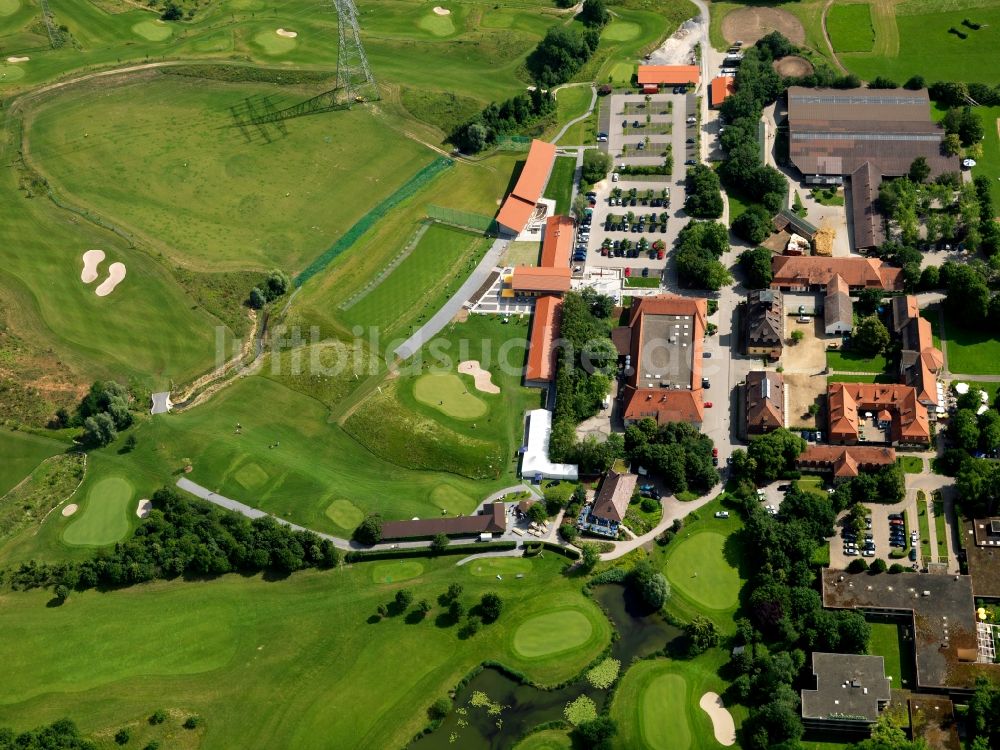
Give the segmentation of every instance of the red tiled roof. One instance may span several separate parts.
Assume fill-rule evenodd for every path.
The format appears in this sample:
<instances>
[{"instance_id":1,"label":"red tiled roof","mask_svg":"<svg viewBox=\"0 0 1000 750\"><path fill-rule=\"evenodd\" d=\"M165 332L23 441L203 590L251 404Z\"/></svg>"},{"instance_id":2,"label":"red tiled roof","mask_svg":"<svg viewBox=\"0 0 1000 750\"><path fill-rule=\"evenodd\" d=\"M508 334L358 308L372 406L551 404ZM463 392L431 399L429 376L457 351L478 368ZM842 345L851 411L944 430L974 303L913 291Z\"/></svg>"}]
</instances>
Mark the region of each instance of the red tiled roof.
<instances>
[{"instance_id":1,"label":"red tiled roof","mask_svg":"<svg viewBox=\"0 0 1000 750\"><path fill-rule=\"evenodd\" d=\"M711 106L716 107L720 105L728 96L735 92L734 76L719 76L712 79L710 90L710 98Z\"/></svg>"},{"instance_id":2,"label":"red tiled roof","mask_svg":"<svg viewBox=\"0 0 1000 750\"><path fill-rule=\"evenodd\" d=\"M910 386L896 384L838 383L828 384L829 433L831 441L858 441L860 432L859 411L888 410L893 416L890 427L890 437L893 442L926 443L931 439L927 408L919 401L916 389Z\"/></svg>"},{"instance_id":3,"label":"red tiled roof","mask_svg":"<svg viewBox=\"0 0 1000 750\"><path fill-rule=\"evenodd\" d=\"M637 476L633 474L619 474L612 470L605 477L595 498L592 511L595 516L620 523L625 518L626 512L637 482Z\"/></svg>"},{"instance_id":4,"label":"red tiled roof","mask_svg":"<svg viewBox=\"0 0 1000 750\"><path fill-rule=\"evenodd\" d=\"M524 165L516 184L498 214L497 220L501 225L520 233L524 228L542 194L551 172L556 156L556 145L535 139L533 140Z\"/></svg>"},{"instance_id":5,"label":"red tiled roof","mask_svg":"<svg viewBox=\"0 0 1000 750\"><path fill-rule=\"evenodd\" d=\"M877 258L845 257L836 258L815 256L775 256L772 260L773 279L771 285L774 289L789 286L826 286L834 276L839 274L852 289L861 288L879 288L889 291L900 289L902 269L888 266Z\"/></svg>"},{"instance_id":6,"label":"red tiled roof","mask_svg":"<svg viewBox=\"0 0 1000 750\"><path fill-rule=\"evenodd\" d=\"M497 216L498 223L519 233L523 230L535 209L535 203L526 201L511 193L503 204Z\"/></svg>"},{"instance_id":7,"label":"red tiled roof","mask_svg":"<svg viewBox=\"0 0 1000 750\"><path fill-rule=\"evenodd\" d=\"M563 268L529 267L518 266L513 270L511 288L516 292L530 292L563 293L570 290L571 285L571 270L568 266Z\"/></svg>"},{"instance_id":8,"label":"red tiled roof","mask_svg":"<svg viewBox=\"0 0 1000 750\"><path fill-rule=\"evenodd\" d=\"M700 67L692 65L639 65L637 77L639 85L680 85L692 83L697 84L700 80Z\"/></svg>"},{"instance_id":9,"label":"red tiled roof","mask_svg":"<svg viewBox=\"0 0 1000 750\"><path fill-rule=\"evenodd\" d=\"M813 469L830 470L838 477L856 477L861 469L895 464L896 454L894 448L875 446L839 446L810 444L796 459L796 464L799 469Z\"/></svg>"},{"instance_id":10,"label":"red tiled roof","mask_svg":"<svg viewBox=\"0 0 1000 750\"><path fill-rule=\"evenodd\" d=\"M525 376L525 380L549 382L553 380L555 375L555 352L553 348L553 342L559 335L562 299L553 295L545 295L536 300L532 324Z\"/></svg>"},{"instance_id":11,"label":"red tiled roof","mask_svg":"<svg viewBox=\"0 0 1000 750\"><path fill-rule=\"evenodd\" d=\"M569 266L572 251L575 228L575 223L573 219L567 216L558 215L549 217L546 222L541 254L540 267L560 268Z\"/></svg>"}]
</instances>

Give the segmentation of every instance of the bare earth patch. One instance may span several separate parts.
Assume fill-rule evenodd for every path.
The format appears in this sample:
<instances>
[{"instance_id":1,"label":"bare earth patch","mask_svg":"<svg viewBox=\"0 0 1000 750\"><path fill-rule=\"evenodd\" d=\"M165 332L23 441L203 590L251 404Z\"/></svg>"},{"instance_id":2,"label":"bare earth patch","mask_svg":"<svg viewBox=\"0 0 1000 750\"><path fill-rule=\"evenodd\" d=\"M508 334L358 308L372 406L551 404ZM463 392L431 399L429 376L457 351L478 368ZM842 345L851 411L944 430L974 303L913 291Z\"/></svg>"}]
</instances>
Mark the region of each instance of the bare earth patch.
<instances>
[{"instance_id":1,"label":"bare earth patch","mask_svg":"<svg viewBox=\"0 0 1000 750\"><path fill-rule=\"evenodd\" d=\"M276 31L277 35L288 38L295 38L299 35L296 31L286 30L282 28L278 28Z\"/></svg>"},{"instance_id":2,"label":"bare earth patch","mask_svg":"<svg viewBox=\"0 0 1000 750\"><path fill-rule=\"evenodd\" d=\"M730 712L724 705L720 696L713 692L708 692L703 695L699 703L700 707L707 713L712 721L716 741L725 746L735 745L736 738L734 721Z\"/></svg>"},{"instance_id":3,"label":"bare earth patch","mask_svg":"<svg viewBox=\"0 0 1000 750\"><path fill-rule=\"evenodd\" d=\"M432 9L434 13L441 16L446 16L451 14L451 11L447 9L440 6L436 6Z\"/></svg>"},{"instance_id":4,"label":"bare earth patch","mask_svg":"<svg viewBox=\"0 0 1000 750\"><path fill-rule=\"evenodd\" d=\"M93 249L86 251L83 255L83 259L84 267L81 273L81 281L86 284L93 283L98 277L98 267L105 257L105 253L101 250L97 249Z\"/></svg>"},{"instance_id":5,"label":"bare earth patch","mask_svg":"<svg viewBox=\"0 0 1000 750\"><path fill-rule=\"evenodd\" d=\"M468 360L460 363L458 367L458 373L467 374L473 376L476 388L482 392L494 394L499 394L501 389L492 382L490 371L482 369L478 360Z\"/></svg>"},{"instance_id":6,"label":"bare earth patch","mask_svg":"<svg viewBox=\"0 0 1000 750\"><path fill-rule=\"evenodd\" d=\"M136 510L136 515L140 518L146 518L152 508L151 500L147 499L141 499Z\"/></svg>"},{"instance_id":7,"label":"bare earth patch","mask_svg":"<svg viewBox=\"0 0 1000 750\"><path fill-rule=\"evenodd\" d=\"M68 517L73 515L78 509L78 504L68 504L63 508L61 512L63 517Z\"/></svg>"},{"instance_id":8,"label":"bare earth patch","mask_svg":"<svg viewBox=\"0 0 1000 750\"><path fill-rule=\"evenodd\" d=\"M125 278L126 272L126 268L124 264L119 262L114 262L109 268L109 276L98 287L95 291L97 296L104 297L111 293L121 281Z\"/></svg>"},{"instance_id":9,"label":"bare earth patch","mask_svg":"<svg viewBox=\"0 0 1000 750\"><path fill-rule=\"evenodd\" d=\"M6 58L7 62L12 63L18 63L30 61L30 57L26 56L11 56Z\"/></svg>"},{"instance_id":10,"label":"bare earth patch","mask_svg":"<svg viewBox=\"0 0 1000 750\"><path fill-rule=\"evenodd\" d=\"M814 72L814 68L812 64L804 58L797 56L788 56L774 61L773 66L776 72L785 77L798 77L810 75Z\"/></svg>"},{"instance_id":11,"label":"bare earth patch","mask_svg":"<svg viewBox=\"0 0 1000 750\"><path fill-rule=\"evenodd\" d=\"M779 31L795 44L803 44L806 38L804 29L800 21L793 14L778 9L763 7L748 7L735 10L726 15L722 23L722 34L729 43L741 40L748 46L772 31Z\"/></svg>"}]
</instances>

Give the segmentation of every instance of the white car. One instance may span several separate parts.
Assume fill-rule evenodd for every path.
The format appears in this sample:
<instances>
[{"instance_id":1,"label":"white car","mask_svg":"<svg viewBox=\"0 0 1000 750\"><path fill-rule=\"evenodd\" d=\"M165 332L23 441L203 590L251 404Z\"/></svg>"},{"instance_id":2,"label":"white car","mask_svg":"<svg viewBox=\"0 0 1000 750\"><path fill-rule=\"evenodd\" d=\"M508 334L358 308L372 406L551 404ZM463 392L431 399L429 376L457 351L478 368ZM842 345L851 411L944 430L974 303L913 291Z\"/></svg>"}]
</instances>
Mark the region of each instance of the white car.
<instances>
[{"instance_id":1,"label":"white car","mask_svg":"<svg viewBox=\"0 0 1000 750\"><path fill-rule=\"evenodd\" d=\"M765 509L771 515L776 515L777 511L777 509L772 505L767 505Z\"/></svg>"},{"instance_id":2,"label":"white car","mask_svg":"<svg viewBox=\"0 0 1000 750\"><path fill-rule=\"evenodd\" d=\"M714 517L720 519L724 519L729 518L729 511L718 511L714 513Z\"/></svg>"}]
</instances>

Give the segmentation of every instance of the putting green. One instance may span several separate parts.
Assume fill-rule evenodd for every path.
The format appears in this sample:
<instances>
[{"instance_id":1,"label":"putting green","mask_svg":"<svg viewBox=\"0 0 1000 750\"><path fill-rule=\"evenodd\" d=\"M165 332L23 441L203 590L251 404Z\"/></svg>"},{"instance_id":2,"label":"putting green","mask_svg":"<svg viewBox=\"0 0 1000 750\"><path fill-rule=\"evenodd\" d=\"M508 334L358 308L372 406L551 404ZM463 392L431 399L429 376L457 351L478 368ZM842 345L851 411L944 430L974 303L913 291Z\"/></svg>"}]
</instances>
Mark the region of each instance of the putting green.
<instances>
[{"instance_id":1,"label":"putting green","mask_svg":"<svg viewBox=\"0 0 1000 750\"><path fill-rule=\"evenodd\" d=\"M614 21L606 27L602 34L603 39L609 41L628 41L634 39L640 35L642 29L639 24L623 21Z\"/></svg>"},{"instance_id":2,"label":"putting green","mask_svg":"<svg viewBox=\"0 0 1000 750\"><path fill-rule=\"evenodd\" d=\"M447 511L457 508L462 508L467 507L472 500L470 496L454 487L446 484L439 484L430 492L430 499L433 504L442 509Z\"/></svg>"},{"instance_id":3,"label":"putting green","mask_svg":"<svg viewBox=\"0 0 1000 750\"><path fill-rule=\"evenodd\" d=\"M19 0L0 0L0 16L9 16L16 12L20 6Z\"/></svg>"},{"instance_id":4,"label":"putting green","mask_svg":"<svg viewBox=\"0 0 1000 750\"><path fill-rule=\"evenodd\" d=\"M414 396L418 401L435 408L447 415L459 419L472 419L483 416L488 410L487 404L471 393L465 383L454 373L427 373L416 380L414 384Z\"/></svg>"},{"instance_id":5,"label":"putting green","mask_svg":"<svg viewBox=\"0 0 1000 750\"><path fill-rule=\"evenodd\" d=\"M593 625L588 617L577 608L566 608L537 614L523 622L514 633L513 650L524 659L539 659L572 650L586 643L593 633Z\"/></svg>"},{"instance_id":6,"label":"putting green","mask_svg":"<svg viewBox=\"0 0 1000 750\"><path fill-rule=\"evenodd\" d=\"M531 571L532 563L530 559L511 557L498 557L494 558L484 558L467 564L471 574L478 577L494 577L498 575L513 575L520 574L525 575Z\"/></svg>"},{"instance_id":7,"label":"putting green","mask_svg":"<svg viewBox=\"0 0 1000 750\"><path fill-rule=\"evenodd\" d=\"M4 65L0 65L0 85L18 80L24 77L25 71L23 67L16 65Z\"/></svg>"},{"instance_id":8,"label":"putting green","mask_svg":"<svg viewBox=\"0 0 1000 750\"><path fill-rule=\"evenodd\" d=\"M412 579L421 575L424 570L424 566L421 562L413 560L401 560L376 564L372 570L372 580L377 583L393 583Z\"/></svg>"},{"instance_id":9,"label":"putting green","mask_svg":"<svg viewBox=\"0 0 1000 750\"><path fill-rule=\"evenodd\" d=\"M170 26L162 22L156 21L142 21L132 26L132 31L136 34L150 41L162 41L171 37L173 32Z\"/></svg>"},{"instance_id":10,"label":"putting green","mask_svg":"<svg viewBox=\"0 0 1000 750\"><path fill-rule=\"evenodd\" d=\"M682 675L674 673L665 673L654 677L646 686L640 695L639 711L642 736L649 747L659 750L685 750L691 746L691 729L687 721L686 703L693 699L689 694L687 683Z\"/></svg>"},{"instance_id":11,"label":"putting green","mask_svg":"<svg viewBox=\"0 0 1000 750\"><path fill-rule=\"evenodd\" d=\"M665 569L666 577L675 591L680 591L684 596L708 609L719 611L737 606L740 587L740 580L737 570L726 561L724 554L725 536L715 532L707 531L682 538L670 552Z\"/></svg>"},{"instance_id":12,"label":"putting green","mask_svg":"<svg viewBox=\"0 0 1000 750\"><path fill-rule=\"evenodd\" d=\"M105 546L119 541L125 537L129 530L128 514L133 510L132 505L135 494L135 488L128 480L120 476L109 476L99 480L90 487L83 503L83 511L73 515L73 520L64 530L62 538L65 543L74 546Z\"/></svg>"},{"instance_id":13,"label":"putting green","mask_svg":"<svg viewBox=\"0 0 1000 750\"><path fill-rule=\"evenodd\" d=\"M262 48L267 55L282 55L294 49L297 45L297 38L292 38L279 36L275 30L259 32L254 38L254 42Z\"/></svg>"},{"instance_id":14,"label":"putting green","mask_svg":"<svg viewBox=\"0 0 1000 750\"><path fill-rule=\"evenodd\" d=\"M325 515L339 526L345 529L353 529L357 527L364 518L364 512L348 500L344 499L339 499L332 502L325 511Z\"/></svg>"},{"instance_id":15,"label":"putting green","mask_svg":"<svg viewBox=\"0 0 1000 750\"><path fill-rule=\"evenodd\" d=\"M265 470L255 463L248 463L237 470L234 478L241 486L247 489L254 489L266 483L270 478Z\"/></svg>"},{"instance_id":16,"label":"putting green","mask_svg":"<svg viewBox=\"0 0 1000 750\"><path fill-rule=\"evenodd\" d=\"M418 22L418 26L422 29L436 36L441 37L449 36L455 32L455 27L450 15L441 15L431 12L422 16Z\"/></svg>"}]
</instances>

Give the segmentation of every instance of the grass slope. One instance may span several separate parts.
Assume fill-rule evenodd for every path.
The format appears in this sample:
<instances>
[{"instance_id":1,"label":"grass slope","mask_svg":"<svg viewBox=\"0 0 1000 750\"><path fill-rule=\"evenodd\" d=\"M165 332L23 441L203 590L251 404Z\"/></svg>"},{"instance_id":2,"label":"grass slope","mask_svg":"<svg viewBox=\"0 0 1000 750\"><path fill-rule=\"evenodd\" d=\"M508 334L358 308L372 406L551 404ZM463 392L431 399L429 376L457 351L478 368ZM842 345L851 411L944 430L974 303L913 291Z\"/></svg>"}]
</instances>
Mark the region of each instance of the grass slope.
<instances>
[{"instance_id":1,"label":"grass slope","mask_svg":"<svg viewBox=\"0 0 1000 750\"><path fill-rule=\"evenodd\" d=\"M327 572L304 572L279 582L233 575L206 582L163 582L111 592L74 594L63 607L46 608L50 592L6 593L0 598L0 627L7 636L0 643L0 657L7 666L0 690L0 725L24 729L67 716L88 733L116 727L161 707L198 714L204 718L203 749L258 746L311 748L332 747L381 748L403 746L426 722L425 708L438 696L443 695L474 665L487 658L509 663L542 683L554 683L573 676L597 656L610 639L610 627L595 605L581 595L578 582L558 575L566 563L552 555L532 562L537 575L520 579L479 579L454 566L454 560L427 561L425 573L404 583L416 596L435 603L426 619L415 623L400 615L369 624L378 604L391 601L399 584L372 585L371 569L364 564ZM548 663L525 663L511 655L507 634L530 614L572 604L604 623L603 636ZM463 602L470 607L485 591L498 590L506 605L500 620L468 640L461 640L435 600L453 580L464 584Z\"/></svg>"},{"instance_id":2,"label":"grass slope","mask_svg":"<svg viewBox=\"0 0 1000 750\"><path fill-rule=\"evenodd\" d=\"M0 455L3 459L0 463L0 498L31 473L38 464L46 458L64 452L67 445L52 440L27 433L0 430Z\"/></svg>"}]
</instances>

